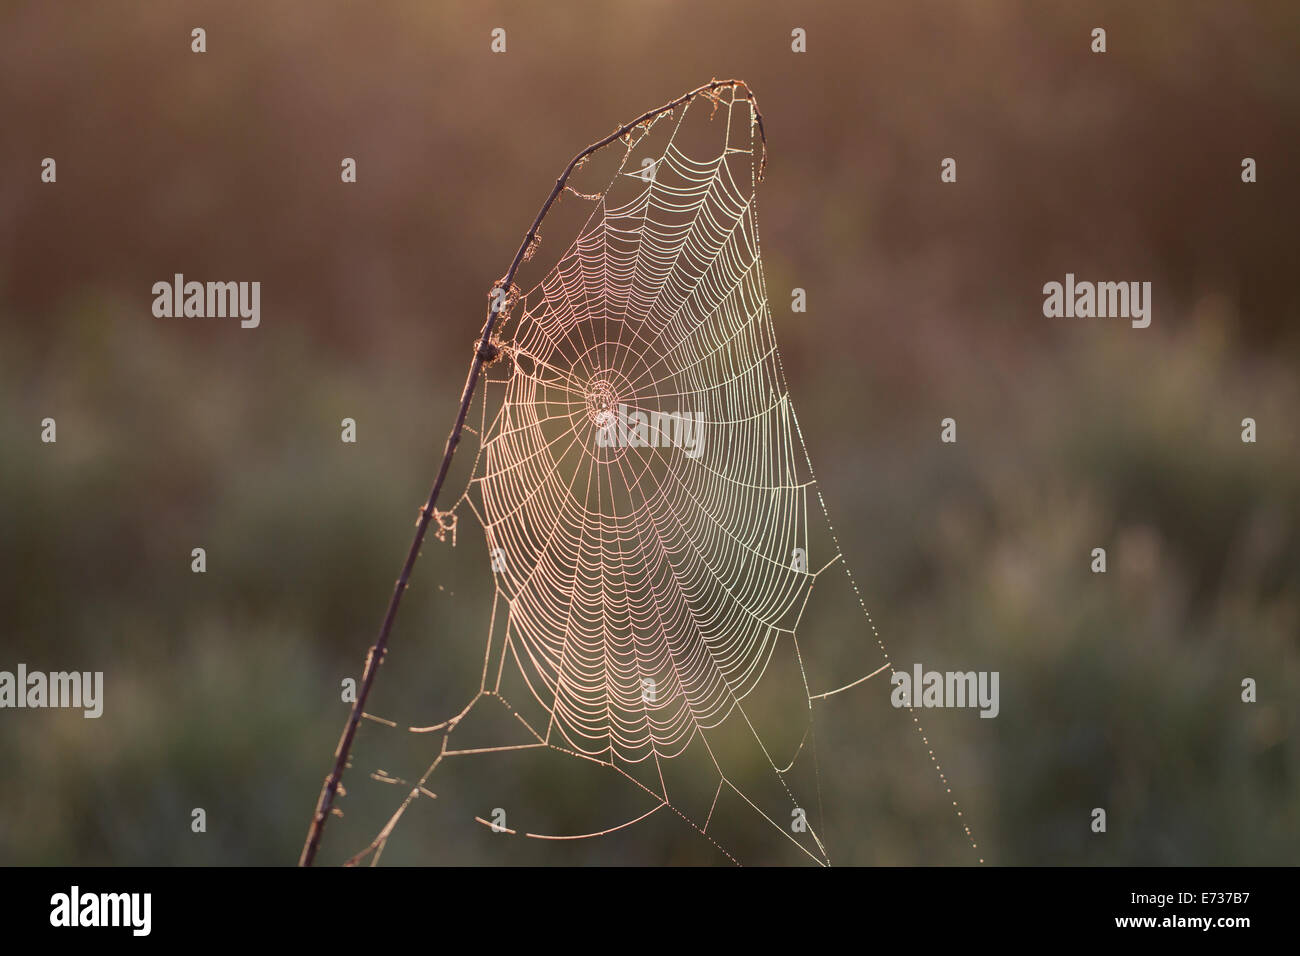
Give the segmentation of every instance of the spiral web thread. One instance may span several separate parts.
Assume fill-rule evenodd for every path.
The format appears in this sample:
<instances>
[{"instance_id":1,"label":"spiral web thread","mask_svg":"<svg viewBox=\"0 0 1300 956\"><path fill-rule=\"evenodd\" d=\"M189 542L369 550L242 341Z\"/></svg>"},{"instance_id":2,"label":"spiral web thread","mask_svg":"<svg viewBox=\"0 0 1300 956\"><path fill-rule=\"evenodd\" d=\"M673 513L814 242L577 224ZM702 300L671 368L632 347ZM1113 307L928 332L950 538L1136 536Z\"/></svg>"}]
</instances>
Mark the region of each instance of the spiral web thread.
<instances>
[{"instance_id":1,"label":"spiral web thread","mask_svg":"<svg viewBox=\"0 0 1300 956\"><path fill-rule=\"evenodd\" d=\"M601 832L568 836L523 833L540 840L597 837L661 813L675 813L708 839L720 795L732 792L815 863L830 864L830 853L813 822L796 834L786 813L759 806L732 781L710 742L712 731L739 720L794 809L804 805L787 778L797 761L816 761L812 719L820 702L892 670L888 655L853 584L882 665L839 687L811 687L798 639L799 624L823 574L846 572L786 387L766 293L754 200L762 167L756 109L744 88L724 88L645 123L620 140L625 152L608 188L592 196L567 186L570 200L595 203L579 235L548 275L526 294L512 289L500 329L502 358L487 371L478 407L478 448L469 486L439 521L446 528L465 509L482 525L493 564L495 595L480 691L458 716L416 732L443 734L440 752L375 840L352 861L376 863L399 820L446 756L547 747L607 767L645 791L647 812ZM792 718L805 726L793 755L771 752L745 707L782 643L791 644L803 687ZM674 805L663 767L693 744L702 745L718 778L712 806L701 820ZM508 708L526 729L528 743L463 751L451 746L453 732L474 707L491 697ZM678 135L690 109L710 110L722 149L699 160L678 148ZM534 723L502 696L502 676L512 669L521 676L542 714ZM810 496L812 492L833 554L814 555L809 547ZM665 146L643 164L634 161L659 124L673 124ZM630 411L645 414L647 428L612 439ZM950 795L948 783L931 750L931 762Z\"/></svg>"}]
</instances>

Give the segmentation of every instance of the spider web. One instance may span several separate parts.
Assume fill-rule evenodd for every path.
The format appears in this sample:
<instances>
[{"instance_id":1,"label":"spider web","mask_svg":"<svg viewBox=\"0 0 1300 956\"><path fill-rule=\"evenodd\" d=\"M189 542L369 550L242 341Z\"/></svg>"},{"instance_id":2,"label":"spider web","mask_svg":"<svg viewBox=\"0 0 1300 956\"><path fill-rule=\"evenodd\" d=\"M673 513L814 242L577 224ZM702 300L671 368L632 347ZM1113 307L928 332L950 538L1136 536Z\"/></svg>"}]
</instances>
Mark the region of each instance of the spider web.
<instances>
[{"instance_id":1,"label":"spider web","mask_svg":"<svg viewBox=\"0 0 1300 956\"><path fill-rule=\"evenodd\" d=\"M498 331L499 360L486 369L468 439L478 443L464 493L437 520L454 541L457 519L470 515L482 528L495 587L479 690L461 712L437 724L409 729L441 740L436 757L416 782L375 773L372 778L408 788L396 811L354 861L376 863L412 803L435 797L430 777L447 758L530 750L551 750L624 779L638 800L626 818L580 834L537 833L476 815L477 823L503 834L551 840L596 838L669 814L712 843L721 861L741 862L723 820L743 814L806 862L832 862L824 831L814 723L828 699L874 680L886 683L892 666L839 551L786 385L763 276L755 198L765 159L753 103L744 87L724 87L643 124L611 146L613 175L592 193L567 185L563 206L592 206L574 241L530 291L508 290ZM800 643L807 614L829 575L848 585L863 618L828 667ZM507 739L468 746L456 742L483 707L509 715ZM931 751L930 758L944 788L948 783Z\"/></svg>"}]
</instances>

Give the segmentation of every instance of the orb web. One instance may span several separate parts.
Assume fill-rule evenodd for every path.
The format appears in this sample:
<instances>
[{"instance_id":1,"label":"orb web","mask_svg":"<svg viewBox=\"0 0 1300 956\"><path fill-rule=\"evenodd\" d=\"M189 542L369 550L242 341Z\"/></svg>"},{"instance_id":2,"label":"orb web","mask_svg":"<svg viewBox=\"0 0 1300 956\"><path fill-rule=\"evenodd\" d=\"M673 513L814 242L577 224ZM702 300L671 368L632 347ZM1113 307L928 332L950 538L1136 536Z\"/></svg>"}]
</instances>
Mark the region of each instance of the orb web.
<instances>
[{"instance_id":1,"label":"orb web","mask_svg":"<svg viewBox=\"0 0 1300 956\"><path fill-rule=\"evenodd\" d=\"M585 223L550 271L527 292L513 291L499 328L502 359L484 373L472 476L451 512L471 514L484 531L496 594L479 693L455 717L415 732L443 734L442 750L374 841L354 860L376 862L410 803L431 795L428 778L446 757L495 749L456 750L449 742L465 716L489 698L509 708L527 730L528 741L501 748L549 748L620 773L645 793L646 811L610 828L564 838L596 837L668 810L709 838L722 794L733 794L812 862L830 863L830 852L812 816L792 831L789 818L818 803L819 795L797 793L791 779L796 762L811 765L816 789L814 713L827 698L891 671L888 658L864 609L855 641L875 657L871 667L836 688L813 684L799 641L800 622L823 574L846 571L821 499L781 367L762 267L754 196L765 158L755 105L744 88L725 88L638 126L612 147L623 152L609 185L592 195L567 186L565 201L593 204ZM793 662L798 700L784 719L801 727L777 754L749 706L779 654ZM779 799L764 805L737 786L713 734L730 726L760 753ZM664 768L693 746L701 748L717 784L707 813L686 811L674 801ZM536 718L502 693L507 674L522 681ZM714 144L686 148L684 125L692 115ZM810 514L821 523L825 546L810 540ZM735 855L715 841L726 860Z\"/></svg>"}]
</instances>

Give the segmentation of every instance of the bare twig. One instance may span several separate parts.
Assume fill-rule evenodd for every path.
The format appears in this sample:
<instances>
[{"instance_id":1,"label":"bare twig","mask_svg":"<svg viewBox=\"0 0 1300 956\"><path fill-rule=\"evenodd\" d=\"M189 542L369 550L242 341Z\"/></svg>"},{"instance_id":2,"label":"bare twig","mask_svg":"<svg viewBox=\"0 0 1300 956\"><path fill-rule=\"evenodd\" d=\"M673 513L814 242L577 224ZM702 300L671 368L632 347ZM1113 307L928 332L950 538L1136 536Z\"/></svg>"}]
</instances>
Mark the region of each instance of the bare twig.
<instances>
[{"instance_id":1,"label":"bare twig","mask_svg":"<svg viewBox=\"0 0 1300 956\"><path fill-rule=\"evenodd\" d=\"M499 297L494 294L465 383L457 416L448 438L442 460L426 503L421 507L414 537L398 578L375 642L368 653L361 683L335 754L335 763L323 786L300 858L299 866L311 866L317 853L325 824L330 817L367 699L384 656L395 618L431 520L436 514L436 504L457 447L482 368L497 353L491 342L493 331L502 310ZM761 113L747 84L737 79L715 80L642 115L582 150L568 163L534 220L518 249L508 271L494 288L512 292L515 274L533 246L542 222L576 168L588 157L641 125L702 95L711 96L728 87L751 102L763 150L759 167L760 175L766 160L766 142Z\"/></svg>"}]
</instances>

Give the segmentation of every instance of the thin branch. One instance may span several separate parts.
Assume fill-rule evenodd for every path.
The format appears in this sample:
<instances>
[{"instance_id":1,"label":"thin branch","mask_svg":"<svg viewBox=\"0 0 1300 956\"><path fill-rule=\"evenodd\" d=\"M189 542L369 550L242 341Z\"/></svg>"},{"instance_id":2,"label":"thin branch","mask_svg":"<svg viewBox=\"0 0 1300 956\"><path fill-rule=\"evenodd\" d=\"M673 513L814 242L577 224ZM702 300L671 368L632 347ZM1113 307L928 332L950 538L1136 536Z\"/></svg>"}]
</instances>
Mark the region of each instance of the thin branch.
<instances>
[{"instance_id":1,"label":"thin branch","mask_svg":"<svg viewBox=\"0 0 1300 956\"><path fill-rule=\"evenodd\" d=\"M335 763L323 786L300 858L299 866L312 866L317 853L324 828L334 808L334 803L368 697L385 654L395 618L431 520L436 515L436 505L455 453L483 366L496 353L490 339L502 310L499 297L494 294L464 387L456 420L447 440L441 464L425 505L421 507L415 534L392 594L376 640L368 653L361 683L335 754ZM715 80L642 115L582 150L570 161L539 211L518 249L508 271L492 291L504 290L508 297L513 287L513 280L543 221L576 167L588 157L641 125L702 95L726 88L739 92L751 103L763 150L759 168L760 176L766 161L766 141L762 118L753 95L743 80Z\"/></svg>"}]
</instances>

